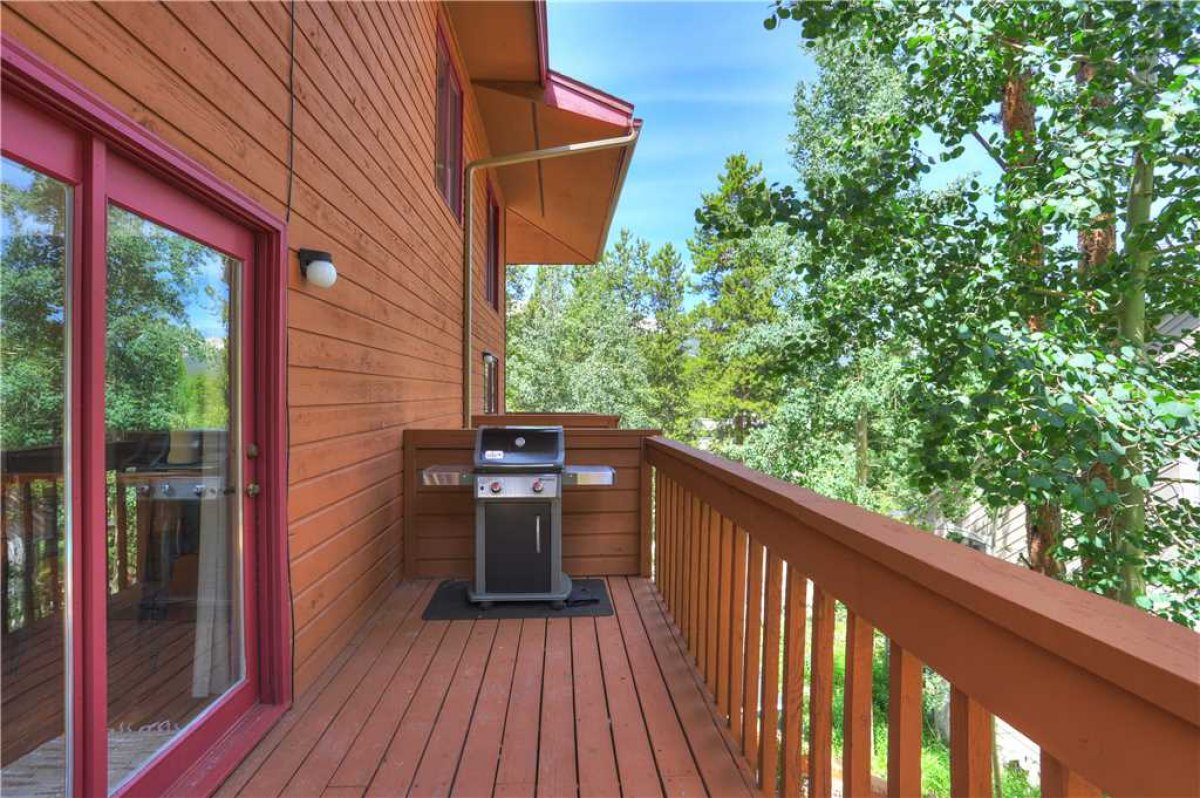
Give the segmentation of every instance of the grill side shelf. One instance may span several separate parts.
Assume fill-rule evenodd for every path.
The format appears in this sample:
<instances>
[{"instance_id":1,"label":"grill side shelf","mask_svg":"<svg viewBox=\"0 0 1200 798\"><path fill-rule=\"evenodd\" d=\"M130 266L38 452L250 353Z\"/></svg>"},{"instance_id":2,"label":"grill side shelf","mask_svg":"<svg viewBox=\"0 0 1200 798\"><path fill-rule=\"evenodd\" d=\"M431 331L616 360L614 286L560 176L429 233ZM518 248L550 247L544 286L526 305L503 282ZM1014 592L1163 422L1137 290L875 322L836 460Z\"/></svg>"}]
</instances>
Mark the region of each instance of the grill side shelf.
<instances>
[{"instance_id":1,"label":"grill side shelf","mask_svg":"<svg viewBox=\"0 0 1200 798\"><path fill-rule=\"evenodd\" d=\"M421 470L422 484L428 486L469 486L474 484L475 476L473 468L466 466L433 465Z\"/></svg>"},{"instance_id":2,"label":"grill side shelf","mask_svg":"<svg viewBox=\"0 0 1200 798\"><path fill-rule=\"evenodd\" d=\"M615 470L612 466L594 465L569 465L563 469L563 486L610 486L614 484L615 478Z\"/></svg>"}]
</instances>

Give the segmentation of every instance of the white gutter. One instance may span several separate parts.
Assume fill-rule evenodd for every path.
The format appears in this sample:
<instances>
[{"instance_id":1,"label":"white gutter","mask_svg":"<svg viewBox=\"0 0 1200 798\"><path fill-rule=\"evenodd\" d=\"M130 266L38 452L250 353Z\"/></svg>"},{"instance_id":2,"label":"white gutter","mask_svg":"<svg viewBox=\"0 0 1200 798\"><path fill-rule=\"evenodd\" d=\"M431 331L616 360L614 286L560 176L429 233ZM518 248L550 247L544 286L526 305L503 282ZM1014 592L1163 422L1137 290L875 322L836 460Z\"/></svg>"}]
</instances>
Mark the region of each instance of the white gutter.
<instances>
[{"instance_id":1,"label":"white gutter","mask_svg":"<svg viewBox=\"0 0 1200 798\"><path fill-rule=\"evenodd\" d=\"M635 144L640 134L640 126L633 124L627 134L620 136L480 159L470 162L464 171L464 225L462 267L463 275L463 335L462 340L463 428L470 428L472 424L473 316L473 269L472 256L473 234L473 175L478 169L494 168L563 157ZM627 157L622 167L614 193L614 204L620 193L631 158ZM611 211L604 231L605 237L612 217Z\"/></svg>"}]
</instances>

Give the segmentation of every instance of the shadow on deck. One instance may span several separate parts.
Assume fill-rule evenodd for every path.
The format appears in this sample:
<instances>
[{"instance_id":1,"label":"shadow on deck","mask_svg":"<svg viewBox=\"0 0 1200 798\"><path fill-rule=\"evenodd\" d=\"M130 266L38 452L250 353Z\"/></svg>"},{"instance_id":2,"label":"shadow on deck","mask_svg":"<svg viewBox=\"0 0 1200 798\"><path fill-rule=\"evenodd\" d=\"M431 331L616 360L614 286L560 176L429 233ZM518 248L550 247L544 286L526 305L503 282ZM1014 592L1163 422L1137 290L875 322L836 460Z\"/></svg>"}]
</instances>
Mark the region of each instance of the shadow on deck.
<instances>
[{"instance_id":1,"label":"shadow on deck","mask_svg":"<svg viewBox=\"0 0 1200 798\"><path fill-rule=\"evenodd\" d=\"M432 581L403 581L371 620L219 790L218 796L447 796L522 795L557 796L748 795L755 792L750 771L728 737L652 582L639 578L609 578L616 615L610 617L537 620L423 621L420 616L436 584Z\"/></svg>"}]
</instances>

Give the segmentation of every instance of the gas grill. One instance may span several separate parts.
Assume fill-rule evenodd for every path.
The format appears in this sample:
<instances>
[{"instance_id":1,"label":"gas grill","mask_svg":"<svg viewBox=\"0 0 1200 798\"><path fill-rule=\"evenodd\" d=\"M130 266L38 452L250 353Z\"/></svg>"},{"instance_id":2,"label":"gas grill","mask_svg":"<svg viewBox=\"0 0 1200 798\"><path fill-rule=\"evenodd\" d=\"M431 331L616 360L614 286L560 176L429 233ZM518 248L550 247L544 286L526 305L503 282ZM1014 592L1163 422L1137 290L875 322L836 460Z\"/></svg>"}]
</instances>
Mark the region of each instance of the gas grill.
<instances>
[{"instance_id":1,"label":"gas grill","mask_svg":"<svg viewBox=\"0 0 1200 798\"><path fill-rule=\"evenodd\" d=\"M467 598L485 607L497 601L548 601L561 608L572 591L571 579L562 570L562 487L573 485L612 485L615 471L610 466L565 466L564 428L560 427L481 427L476 430L473 469L457 466L431 466L421 472L424 485L470 485L473 490L475 509L475 575Z\"/></svg>"}]
</instances>

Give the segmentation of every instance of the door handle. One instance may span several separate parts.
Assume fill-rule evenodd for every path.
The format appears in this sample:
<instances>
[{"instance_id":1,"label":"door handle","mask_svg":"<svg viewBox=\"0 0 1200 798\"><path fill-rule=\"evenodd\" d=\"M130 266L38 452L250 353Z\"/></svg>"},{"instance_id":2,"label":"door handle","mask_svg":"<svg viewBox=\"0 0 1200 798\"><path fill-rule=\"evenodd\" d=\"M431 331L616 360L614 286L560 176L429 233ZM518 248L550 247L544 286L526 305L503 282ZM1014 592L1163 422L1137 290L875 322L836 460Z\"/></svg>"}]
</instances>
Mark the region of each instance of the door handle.
<instances>
[{"instance_id":1,"label":"door handle","mask_svg":"<svg viewBox=\"0 0 1200 798\"><path fill-rule=\"evenodd\" d=\"M535 545L537 554L541 554L541 517L536 515L535 532Z\"/></svg>"}]
</instances>

